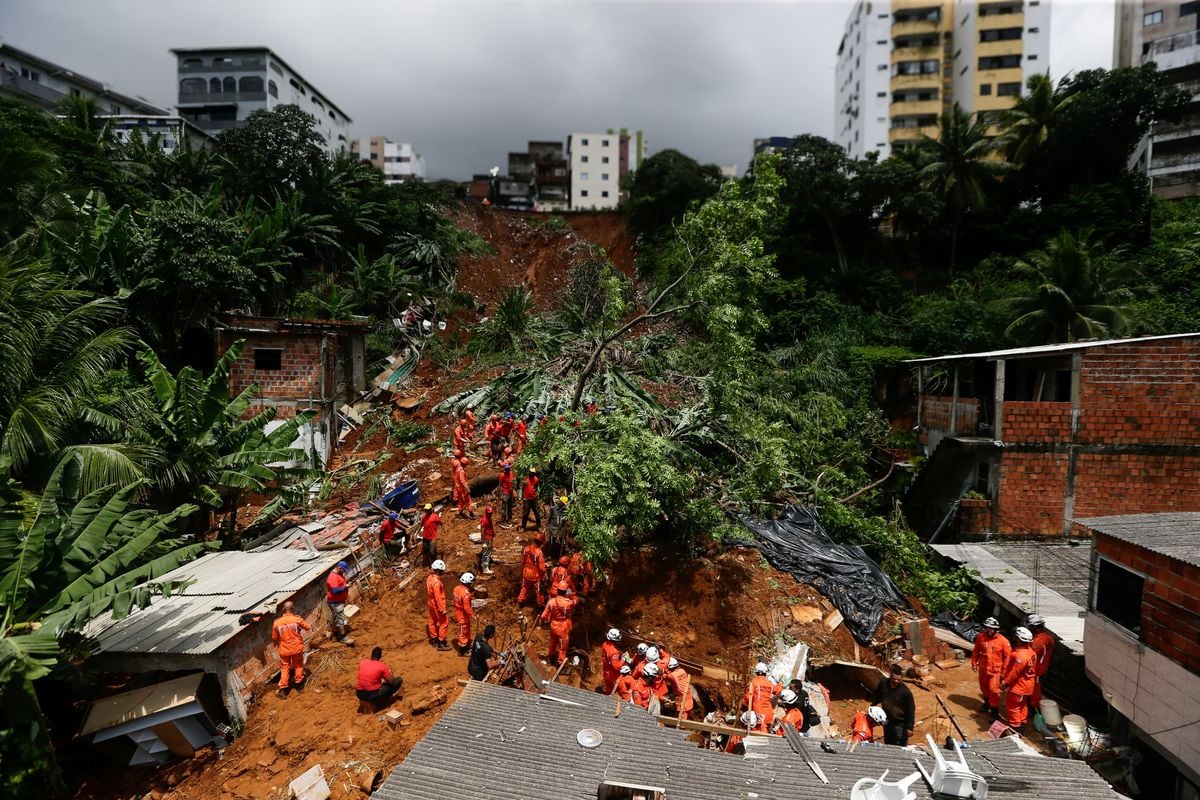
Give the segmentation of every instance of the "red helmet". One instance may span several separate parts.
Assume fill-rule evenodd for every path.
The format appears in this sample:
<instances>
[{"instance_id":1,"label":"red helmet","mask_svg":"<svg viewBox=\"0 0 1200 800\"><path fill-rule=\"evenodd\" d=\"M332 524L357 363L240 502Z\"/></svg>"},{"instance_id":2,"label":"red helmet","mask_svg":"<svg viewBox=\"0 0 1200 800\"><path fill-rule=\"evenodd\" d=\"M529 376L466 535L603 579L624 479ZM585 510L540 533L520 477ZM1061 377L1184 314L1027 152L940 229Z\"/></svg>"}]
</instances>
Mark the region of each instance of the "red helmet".
<instances>
[{"instance_id":1,"label":"red helmet","mask_svg":"<svg viewBox=\"0 0 1200 800\"><path fill-rule=\"evenodd\" d=\"M534 538L535 543L541 545L545 543L546 539L545 535L542 533L538 533Z\"/></svg>"},{"instance_id":2,"label":"red helmet","mask_svg":"<svg viewBox=\"0 0 1200 800\"><path fill-rule=\"evenodd\" d=\"M568 567L570 563L570 557L565 555L558 560L559 565L564 567Z\"/></svg>"}]
</instances>

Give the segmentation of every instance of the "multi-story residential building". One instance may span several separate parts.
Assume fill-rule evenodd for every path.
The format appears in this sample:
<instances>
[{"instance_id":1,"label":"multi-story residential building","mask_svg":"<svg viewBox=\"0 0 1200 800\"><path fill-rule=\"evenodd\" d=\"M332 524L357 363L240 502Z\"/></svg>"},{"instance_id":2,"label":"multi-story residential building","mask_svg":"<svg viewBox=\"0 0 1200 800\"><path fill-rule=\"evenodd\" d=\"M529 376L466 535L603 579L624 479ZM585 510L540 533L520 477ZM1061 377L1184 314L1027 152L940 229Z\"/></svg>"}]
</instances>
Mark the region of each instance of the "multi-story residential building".
<instances>
[{"instance_id":1,"label":"multi-story residential building","mask_svg":"<svg viewBox=\"0 0 1200 800\"><path fill-rule=\"evenodd\" d=\"M1159 0L1125 0L1116 3L1116 30L1113 62L1115 67L1130 67L1153 62L1174 86L1186 92L1192 101L1180 122L1157 124L1134 156L1133 162L1147 172L1154 194L1169 199L1200 195L1200 16L1196 3Z\"/></svg>"},{"instance_id":2,"label":"multi-story residential building","mask_svg":"<svg viewBox=\"0 0 1200 800\"><path fill-rule=\"evenodd\" d=\"M534 192L534 208L539 211L564 211L569 209L570 197L570 179L569 164L565 156L563 143L555 141L529 141L528 146L528 156L531 169L531 179Z\"/></svg>"},{"instance_id":3,"label":"multi-story residential building","mask_svg":"<svg viewBox=\"0 0 1200 800\"><path fill-rule=\"evenodd\" d=\"M137 135L147 142L156 141L162 151L169 154L181 147L186 150L211 149L216 145L213 137L182 117L170 115L161 116L130 114L121 115L102 115L98 118L108 121L118 138L128 141Z\"/></svg>"},{"instance_id":4,"label":"multi-story residential building","mask_svg":"<svg viewBox=\"0 0 1200 800\"><path fill-rule=\"evenodd\" d=\"M573 133L568 136L567 144L570 181L570 207L574 210L593 210L616 209L622 201L621 182L625 175L636 170L644 158L645 142L640 131L630 135L625 128L618 131L610 129L604 133Z\"/></svg>"},{"instance_id":5,"label":"multi-story residential building","mask_svg":"<svg viewBox=\"0 0 1200 800\"><path fill-rule=\"evenodd\" d=\"M993 113L1010 107L1021 94L1028 75L1048 69L1049 0L860 0L849 15L839 48L835 82L835 141L858 159L875 150L884 158L895 148L937 134L938 117L956 103L970 113Z\"/></svg>"},{"instance_id":6,"label":"multi-story residential building","mask_svg":"<svg viewBox=\"0 0 1200 800\"><path fill-rule=\"evenodd\" d=\"M170 112L143 99L119 93L106 83L79 74L65 67L0 41L0 95L19 99L51 112L57 111L61 102L70 96L94 100L99 115L140 115L152 117L170 116Z\"/></svg>"},{"instance_id":7,"label":"multi-story residential building","mask_svg":"<svg viewBox=\"0 0 1200 800\"><path fill-rule=\"evenodd\" d=\"M1196 800L1200 797L1200 513L1164 513L1109 516L1076 520L1077 526L1093 537L1090 599L1084 625L1085 664L1088 677L1097 684L1113 715L1113 744L1130 745L1141 754L1141 764L1133 770L1142 797Z\"/></svg>"},{"instance_id":8,"label":"multi-story residential building","mask_svg":"<svg viewBox=\"0 0 1200 800\"><path fill-rule=\"evenodd\" d=\"M349 144L350 153L368 162L383 173L385 182L389 184L425 180L425 164L423 156L416 152L410 143L396 143L383 136L375 136L368 139L352 139Z\"/></svg>"},{"instance_id":9,"label":"multi-story residential building","mask_svg":"<svg viewBox=\"0 0 1200 800\"><path fill-rule=\"evenodd\" d=\"M172 49L178 60L177 68L179 96L178 108L181 115L211 135L216 135L228 128L241 126L253 111L270 109L280 105L293 104L314 117L314 129L324 138L326 149L331 153L346 149L351 118L269 48L263 47Z\"/></svg>"}]
</instances>

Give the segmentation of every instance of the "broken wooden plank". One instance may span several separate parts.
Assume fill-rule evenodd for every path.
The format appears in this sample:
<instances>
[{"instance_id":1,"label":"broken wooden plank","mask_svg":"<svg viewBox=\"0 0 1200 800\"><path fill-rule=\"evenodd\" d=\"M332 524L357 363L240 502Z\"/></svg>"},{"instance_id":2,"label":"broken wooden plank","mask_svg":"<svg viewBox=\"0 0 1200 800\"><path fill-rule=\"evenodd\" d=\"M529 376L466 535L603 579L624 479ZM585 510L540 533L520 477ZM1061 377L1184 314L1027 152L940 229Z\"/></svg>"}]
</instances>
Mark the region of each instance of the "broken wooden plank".
<instances>
[{"instance_id":1,"label":"broken wooden plank","mask_svg":"<svg viewBox=\"0 0 1200 800\"><path fill-rule=\"evenodd\" d=\"M934 633L935 638L952 646L963 650L969 652L973 651L973 644L969 641L949 630L935 626L931 626Z\"/></svg>"},{"instance_id":2,"label":"broken wooden plank","mask_svg":"<svg viewBox=\"0 0 1200 800\"><path fill-rule=\"evenodd\" d=\"M825 618L824 625L831 631L835 630L843 623L844 619L840 611L834 610L830 615Z\"/></svg>"},{"instance_id":3,"label":"broken wooden plank","mask_svg":"<svg viewBox=\"0 0 1200 800\"><path fill-rule=\"evenodd\" d=\"M723 725L690 720L680 720L676 717L658 716L658 721L665 726L678 728L684 730L695 731L720 735L729 735L742 737L751 736L761 736L765 737L771 735L766 733L757 731L748 731L744 728L739 728Z\"/></svg>"},{"instance_id":4,"label":"broken wooden plank","mask_svg":"<svg viewBox=\"0 0 1200 800\"><path fill-rule=\"evenodd\" d=\"M810 605L794 605L789 607L789 611L795 623L804 624L820 621L823 615L821 609Z\"/></svg>"},{"instance_id":5,"label":"broken wooden plank","mask_svg":"<svg viewBox=\"0 0 1200 800\"><path fill-rule=\"evenodd\" d=\"M956 668L961 666L963 662L962 662L957 659L945 659L934 662L935 665L940 669L944 670Z\"/></svg>"}]
</instances>

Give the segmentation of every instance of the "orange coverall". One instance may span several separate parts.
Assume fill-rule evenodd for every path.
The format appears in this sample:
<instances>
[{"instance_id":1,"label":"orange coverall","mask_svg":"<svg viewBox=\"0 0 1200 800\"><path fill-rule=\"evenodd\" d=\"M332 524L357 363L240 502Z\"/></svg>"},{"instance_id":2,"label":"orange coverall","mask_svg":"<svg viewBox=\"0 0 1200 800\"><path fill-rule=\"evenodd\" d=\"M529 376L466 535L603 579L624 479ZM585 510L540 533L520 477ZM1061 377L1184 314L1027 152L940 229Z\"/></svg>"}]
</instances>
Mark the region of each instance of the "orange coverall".
<instances>
[{"instance_id":1,"label":"orange coverall","mask_svg":"<svg viewBox=\"0 0 1200 800\"><path fill-rule=\"evenodd\" d=\"M793 725L797 732L802 732L804 728L804 713L802 709L798 707L788 707L781 718L781 722ZM782 723L777 732L781 737L785 735Z\"/></svg>"},{"instance_id":2,"label":"orange coverall","mask_svg":"<svg viewBox=\"0 0 1200 800\"><path fill-rule=\"evenodd\" d=\"M577 602L575 598L559 595L550 599L547 603L540 618L542 622L548 622L550 627L550 636L548 660L556 665L566 660L569 637L573 626L571 616Z\"/></svg>"},{"instance_id":3,"label":"orange coverall","mask_svg":"<svg viewBox=\"0 0 1200 800\"><path fill-rule=\"evenodd\" d=\"M1055 646L1055 640L1053 635L1043 629L1034 634L1031 646L1037 656L1037 680L1030 701L1031 706L1035 708L1039 707L1042 697L1041 686L1042 680L1049 668Z\"/></svg>"},{"instance_id":4,"label":"orange coverall","mask_svg":"<svg viewBox=\"0 0 1200 800\"><path fill-rule=\"evenodd\" d=\"M873 723L866 712L860 710L854 716L852 720L852 741L863 742L874 742Z\"/></svg>"},{"instance_id":5,"label":"orange coverall","mask_svg":"<svg viewBox=\"0 0 1200 800\"><path fill-rule=\"evenodd\" d=\"M455 459L452 466L453 474L454 497L458 504L458 508L460 515L472 511L474 507L469 488L465 467L460 460Z\"/></svg>"},{"instance_id":6,"label":"orange coverall","mask_svg":"<svg viewBox=\"0 0 1200 800\"><path fill-rule=\"evenodd\" d=\"M438 573L431 573L426 579L427 603L430 618L427 624L427 632L430 639L440 642L446 640L448 633L448 618L446 600L442 578Z\"/></svg>"},{"instance_id":7,"label":"orange coverall","mask_svg":"<svg viewBox=\"0 0 1200 800\"><path fill-rule=\"evenodd\" d=\"M280 664L280 673L279 688L289 688L289 676L296 686L304 681L303 653L304 649L303 631L311 631L310 625L301 617L295 614L285 613L274 621L272 631L272 638L278 645L278 653Z\"/></svg>"},{"instance_id":8,"label":"orange coverall","mask_svg":"<svg viewBox=\"0 0 1200 800\"><path fill-rule=\"evenodd\" d=\"M590 594L593 574L591 564L578 552L571 555L568 570L574 585L574 591L581 596L585 597Z\"/></svg>"},{"instance_id":9,"label":"orange coverall","mask_svg":"<svg viewBox=\"0 0 1200 800\"><path fill-rule=\"evenodd\" d=\"M690 676L683 668L677 665L676 669L667 673L667 680L676 698L676 704L679 720L686 720L693 707L693 700L690 688Z\"/></svg>"},{"instance_id":10,"label":"orange coverall","mask_svg":"<svg viewBox=\"0 0 1200 800\"><path fill-rule=\"evenodd\" d=\"M513 429L515 436L515 455L520 456L527 442L527 423L522 419L518 419L514 424Z\"/></svg>"},{"instance_id":11,"label":"orange coverall","mask_svg":"<svg viewBox=\"0 0 1200 800\"><path fill-rule=\"evenodd\" d=\"M1008 723L1019 730L1027 719L1030 699L1037 685L1037 653L1028 645L1023 644L1013 651L1008 661L1003 681L1003 685L1010 690L1006 699L1006 706Z\"/></svg>"},{"instance_id":12,"label":"orange coverall","mask_svg":"<svg viewBox=\"0 0 1200 800\"><path fill-rule=\"evenodd\" d=\"M643 708L648 708L650 700L654 693L653 688L646 682L644 678L638 678L634 680L631 691L631 702Z\"/></svg>"},{"instance_id":13,"label":"orange coverall","mask_svg":"<svg viewBox=\"0 0 1200 800\"><path fill-rule=\"evenodd\" d=\"M468 587L461 583L454 587L453 600L456 622L458 626L458 633L456 641L461 650L470 644L470 630L474 612L472 605L472 594Z\"/></svg>"},{"instance_id":14,"label":"orange coverall","mask_svg":"<svg viewBox=\"0 0 1200 800\"><path fill-rule=\"evenodd\" d=\"M468 426L464 425L461 423L455 427L453 435L453 446L455 451L465 451L469 442L470 431Z\"/></svg>"},{"instance_id":15,"label":"orange coverall","mask_svg":"<svg viewBox=\"0 0 1200 800\"><path fill-rule=\"evenodd\" d=\"M660 656L656 663L658 665L660 673L665 676L669 673L669 667L668 667L671 656L665 647L660 646L659 649Z\"/></svg>"},{"instance_id":16,"label":"orange coverall","mask_svg":"<svg viewBox=\"0 0 1200 800\"><path fill-rule=\"evenodd\" d=\"M539 606L545 602L540 586L542 577L545 573L545 565L544 558L541 548L535 543L531 543L523 549L522 585L518 598L518 604L523 603L532 592Z\"/></svg>"},{"instance_id":17,"label":"orange coverall","mask_svg":"<svg viewBox=\"0 0 1200 800\"><path fill-rule=\"evenodd\" d=\"M620 648L612 642L607 640L601 645L602 657L602 665L604 685L604 691L606 695L611 694L620 676L620 670L624 663Z\"/></svg>"},{"instance_id":18,"label":"orange coverall","mask_svg":"<svg viewBox=\"0 0 1200 800\"><path fill-rule=\"evenodd\" d=\"M984 631L979 633L975 640L971 661L972 665L978 672L979 685L981 693L991 709L999 710L1001 678L1011 652L1010 642L1001 634Z\"/></svg>"},{"instance_id":19,"label":"orange coverall","mask_svg":"<svg viewBox=\"0 0 1200 800\"><path fill-rule=\"evenodd\" d=\"M763 732L768 732L774 717L772 702L773 697L783 689L764 675L756 675L749 685L742 702L742 708L753 711L758 717L759 723L753 730Z\"/></svg>"},{"instance_id":20,"label":"orange coverall","mask_svg":"<svg viewBox=\"0 0 1200 800\"><path fill-rule=\"evenodd\" d=\"M554 567L551 571L550 585L548 590L551 597L557 596L571 587L568 569L560 564Z\"/></svg>"},{"instance_id":21,"label":"orange coverall","mask_svg":"<svg viewBox=\"0 0 1200 800\"><path fill-rule=\"evenodd\" d=\"M467 437L473 437L476 431L477 419L476 415L473 410L468 409L463 416L467 421Z\"/></svg>"},{"instance_id":22,"label":"orange coverall","mask_svg":"<svg viewBox=\"0 0 1200 800\"><path fill-rule=\"evenodd\" d=\"M623 701L632 702L632 693L636 680L630 675L620 675L615 684L615 694Z\"/></svg>"}]
</instances>

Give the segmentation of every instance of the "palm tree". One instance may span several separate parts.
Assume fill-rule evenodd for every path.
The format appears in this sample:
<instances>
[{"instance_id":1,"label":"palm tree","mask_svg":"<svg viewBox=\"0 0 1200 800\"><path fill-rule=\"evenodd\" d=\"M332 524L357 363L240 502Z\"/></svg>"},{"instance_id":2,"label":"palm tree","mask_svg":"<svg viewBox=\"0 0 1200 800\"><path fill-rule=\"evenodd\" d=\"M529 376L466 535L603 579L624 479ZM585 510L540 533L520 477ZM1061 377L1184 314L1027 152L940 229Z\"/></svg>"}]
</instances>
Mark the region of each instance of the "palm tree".
<instances>
[{"instance_id":1,"label":"palm tree","mask_svg":"<svg viewBox=\"0 0 1200 800\"><path fill-rule=\"evenodd\" d=\"M952 110L942 115L939 125L939 135L936 139L927 137L921 142L927 161L920 174L937 194L943 198L951 215L951 245L948 265L952 271L956 262L958 237L963 222L967 215L986 206L989 191L997 177L1012 168L1009 163L996 157L997 143L988 134L989 123L978 116L974 120L956 104Z\"/></svg>"},{"instance_id":2,"label":"palm tree","mask_svg":"<svg viewBox=\"0 0 1200 800\"><path fill-rule=\"evenodd\" d=\"M1048 74L1034 74L1029 77L1026 84L1027 91L1001 119L1004 132L1002 136L1003 146L1009 160L1015 164L1026 164L1043 145L1067 108L1081 95L1077 94L1066 96L1056 93Z\"/></svg>"},{"instance_id":3,"label":"palm tree","mask_svg":"<svg viewBox=\"0 0 1200 800\"><path fill-rule=\"evenodd\" d=\"M1077 237L1064 231L1048 243L1046 249L1033 252L1015 266L1017 274L1029 281L1029 290L1026 294L997 301L998 307L1014 316L1005 333L1035 344L1070 342L1081 339L1124 335L1132 332L1133 322L1127 304L1135 298L1134 282L1142 276L1122 260L1120 252L1101 254L1089 243L1087 233Z\"/></svg>"}]
</instances>

